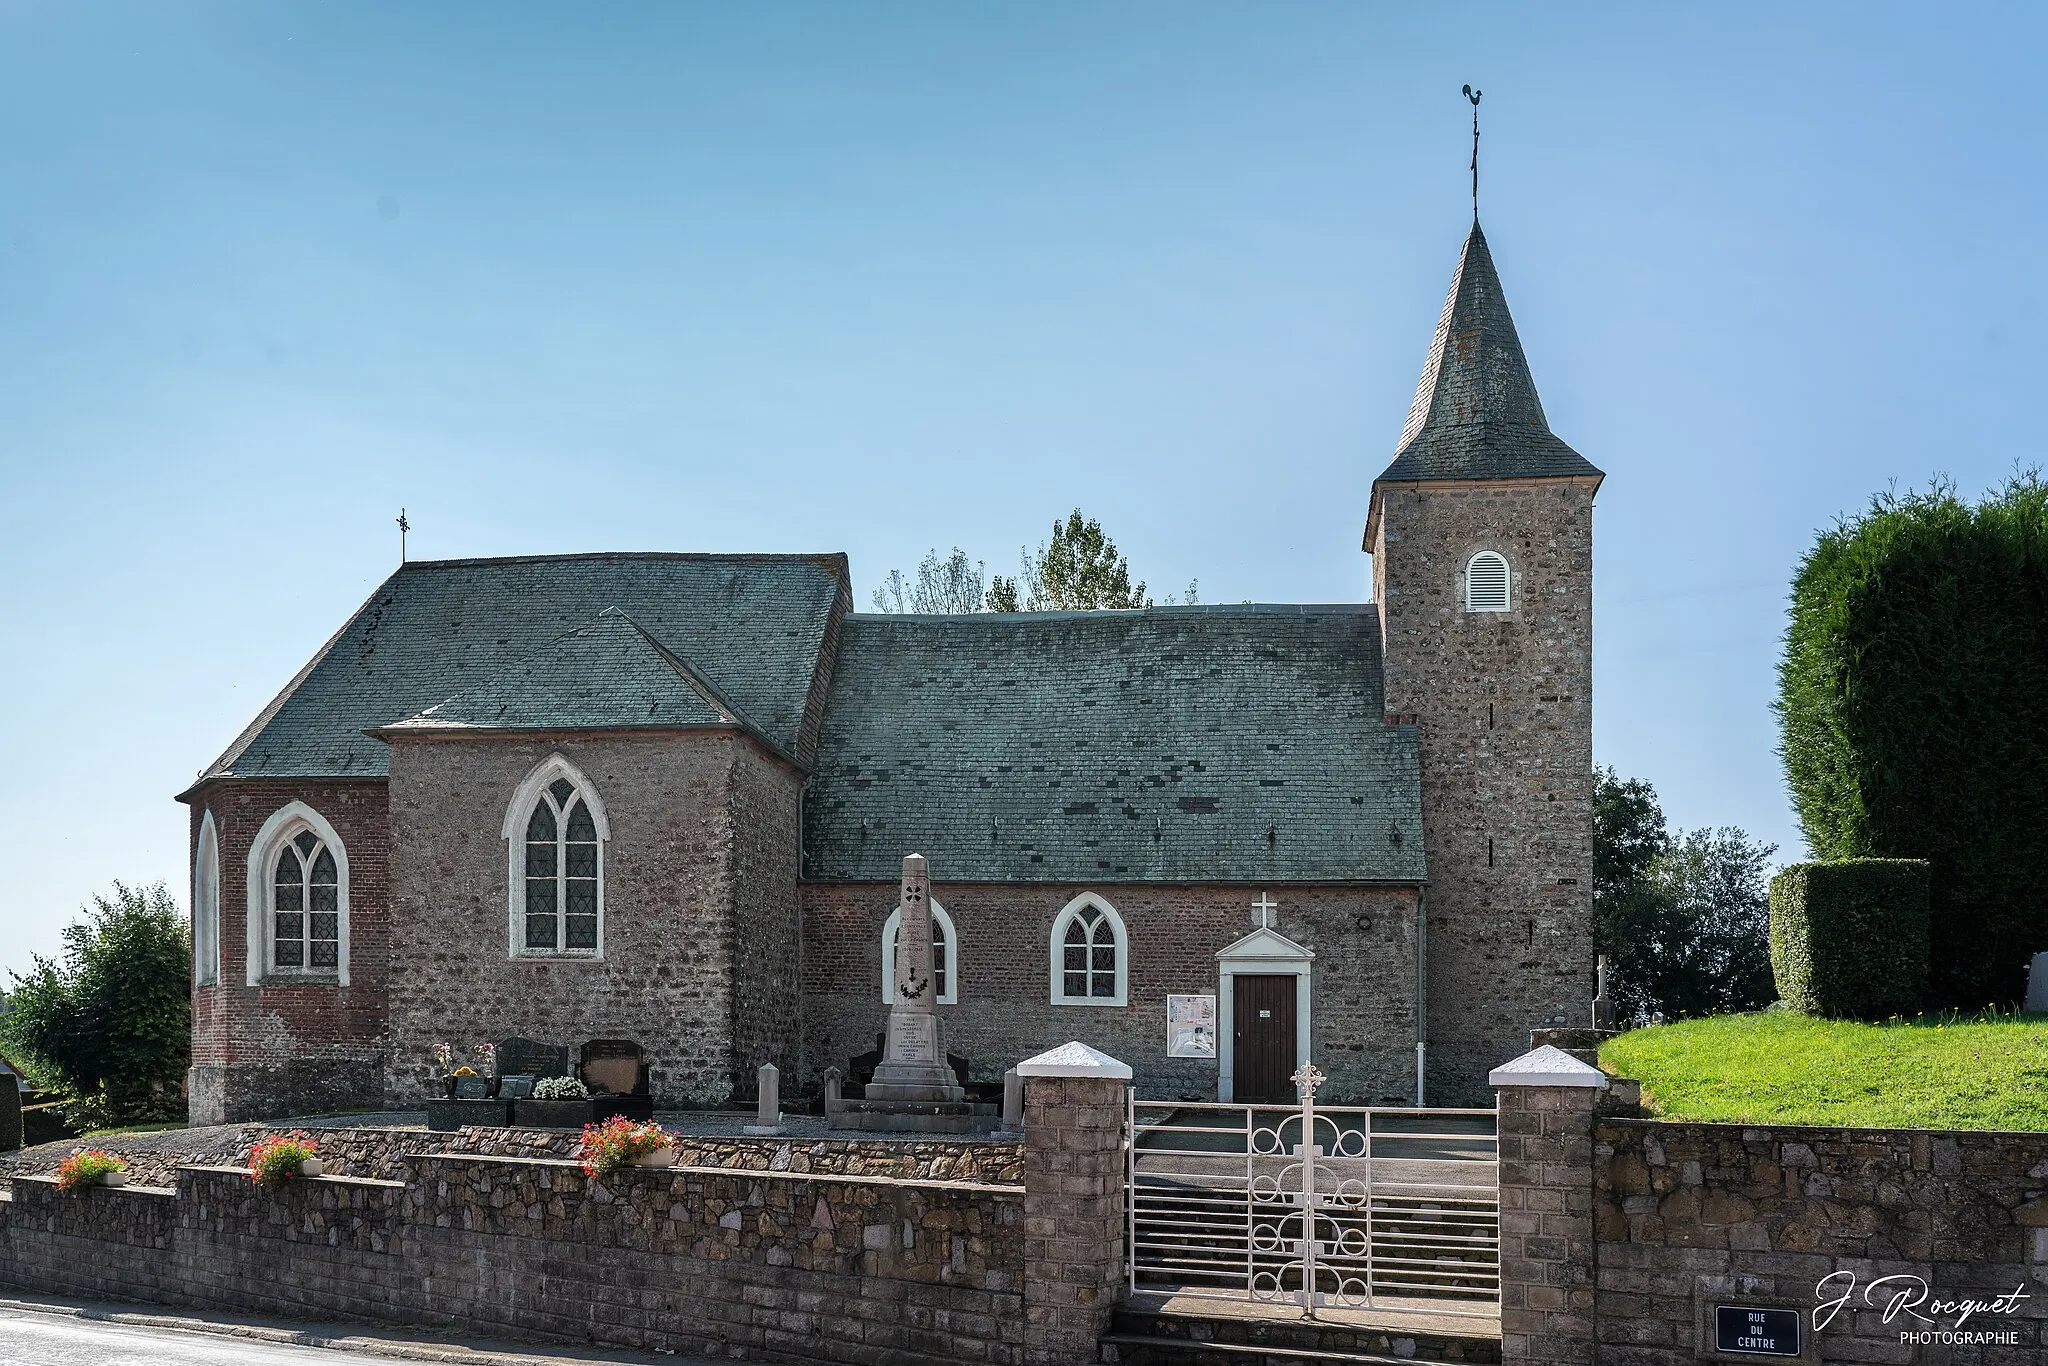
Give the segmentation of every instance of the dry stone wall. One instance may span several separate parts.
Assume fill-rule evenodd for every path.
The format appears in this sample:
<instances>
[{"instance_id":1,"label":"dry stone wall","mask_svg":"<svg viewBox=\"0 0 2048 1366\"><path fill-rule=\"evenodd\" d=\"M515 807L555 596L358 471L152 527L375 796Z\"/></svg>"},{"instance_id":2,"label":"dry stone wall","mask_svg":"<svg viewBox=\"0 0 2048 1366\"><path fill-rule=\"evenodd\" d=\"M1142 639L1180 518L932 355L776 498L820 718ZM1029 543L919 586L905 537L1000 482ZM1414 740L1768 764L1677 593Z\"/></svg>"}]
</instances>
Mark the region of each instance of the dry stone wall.
<instances>
[{"instance_id":1,"label":"dry stone wall","mask_svg":"<svg viewBox=\"0 0 2048 1366\"><path fill-rule=\"evenodd\" d=\"M735 1357L900 1366L982 1361L994 1366L1077 1366L1090 1360L1119 1289L1123 1252L1120 1081L1033 1078L1026 1085L1026 1143L685 1140L684 1166L588 1176L577 1162L536 1154L575 1137L477 1129L446 1135L364 1130L323 1133L323 1152L340 1166L393 1176L331 1175L260 1189L240 1167L184 1166L173 1173L174 1188L136 1186L62 1194L49 1177L17 1175L0 1190L0 1285L49 1293L307 1316L423 1324L466 1333ZM438 1141L451 1148L507 1145L522 1155L392 1150L395 1143Z\"/></svg>"},{"instance_id":2,"label":"dry stone wall","mask_svg":"<svg viewBox=\"0 0 2048 1366\"><path fill-rule=\"evenodd\" d=\"M1616 1366L1690 1366L1711 1328L1703 1318L1715 1303L1778 1304L1811 1312L1819 1301L1847 1292L1853 1297L1814 1337L1819 1360L1907 1363L1945 1359L1985 1366L2038 1366L2048 1352L2048 1134L1723 1125L1607 1119L1594 1130L1601 1361ZM2014 1312L1978 1312L1965 1329L2011 1336L2011 1342L1945 1343L1938 1335L1958 1328L1958 1314L1936 1312L1929 1303L1884 1315L1891 1294L1922 1289L1931 1300L1993 1300L2021 1288ZM1866 1300L1871 1282L1884 1277L1903 1278ZM1902 1338L1908 1331L1937 1334L1925 1341Z\"/></svg>"}]
</instances>

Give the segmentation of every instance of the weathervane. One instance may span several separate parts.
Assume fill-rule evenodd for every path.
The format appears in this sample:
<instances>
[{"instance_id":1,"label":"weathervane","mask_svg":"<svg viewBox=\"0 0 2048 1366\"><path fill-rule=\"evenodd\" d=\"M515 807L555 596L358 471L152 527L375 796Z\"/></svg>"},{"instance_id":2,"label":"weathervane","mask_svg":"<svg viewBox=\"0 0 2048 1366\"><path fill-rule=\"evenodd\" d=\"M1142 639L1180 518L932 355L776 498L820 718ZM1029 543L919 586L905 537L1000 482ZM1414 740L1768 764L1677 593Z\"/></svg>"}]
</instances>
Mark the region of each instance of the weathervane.
<instances>
[{"instance_id":1,"label":"weathervane","mask_svg":"<svg viewBox=\"0 0 2048 1366\"><path fill-rule=\"evenodd\" d=\"M410 525L403 508L396 521L396 523L401 533L401 563L406 562L406 536L410 529Z\"/></svg>"},{"instance_id":2,"label":"weathervane","mask_svg":"<svg viewBox=\"0 0 2048 1366\"><path fill-rule=\"evenodd\" d=\"M1478 109L1483 93L1466 84L1463 88L1463 93L1472 105L1473 111L1472 133L1473 147L1471 162L1472 186L1472 194L1475 224L1478 218L1478 161L1479 139Z\"/></svg>"}]
</instances>

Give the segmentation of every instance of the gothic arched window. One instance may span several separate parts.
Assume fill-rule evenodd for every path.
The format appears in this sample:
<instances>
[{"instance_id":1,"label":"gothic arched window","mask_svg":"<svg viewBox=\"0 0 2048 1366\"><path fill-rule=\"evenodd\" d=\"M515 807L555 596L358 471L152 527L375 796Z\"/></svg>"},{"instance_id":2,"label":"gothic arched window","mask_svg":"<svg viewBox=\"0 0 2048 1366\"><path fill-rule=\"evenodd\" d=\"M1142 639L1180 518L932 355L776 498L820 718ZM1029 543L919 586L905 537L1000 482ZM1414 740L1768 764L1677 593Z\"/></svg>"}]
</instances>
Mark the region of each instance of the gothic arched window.
<instances>
[{"instance_id":1,"label":"gothic arched window","mask_svg":"<svg viewBox=\"0 0 2048 1366\"><path fill-rule=\"evenodd\" d=\"M1507 560L1495 551L1480 551L1472 556L1466 568L1465 583L1466 611L1471 612L1505 612L1510 610L1510 574Z\"/></svg>"},{"instance_id":2,"label":"gothic arched window","mask_svg":"<svg viewBox=\"0 0 2048 1366\"><path fill-rule=\"evenodd\" d=\"M349 874L346 850L333 826L303 801L292 801L268 818L250 849L250 912L247 938L249 983L308 981L347 985L349 978Z\"/></svg>"},{"instance_id":3,"label":"gothic arched window","mask_svg":"<svg viewBox=\"0 0 2048 1366\"><path fill-rule=\"evenodd\" d=\"M194 861L192 915L193 972L195 986L217 985L219 975L220 879L218 834L210 809L203 811Z\"/></svg>"},{"instance_id":4,"label":"gothic arched window","mask_svg":"<svg viewBox=\"0 0 2048 1366\"><path fill-rule=\"evenodd\" d=\"M1051 959L1051 1002L1057 1004L1126 1005L1128 956L1125 928L1119 915L1105 900L1089 892L1069 903L1054 921L1050 943Z\"/></svg>"},{"instance_id":5,"label":"gothic arched window","mask_svg":"<svg viewBox=\"0 0 2048 1366\"><path fill-rule=\"evenodd\" d=\"M930 904L932 920L934 1003L939 1004L956 1004L958 999L959 969L959 940L950 916L935 899ZM902 910L898 906L885 921L882 938L882 998L885 1004L893 1004L895 999L895 960Z\"/></svg>"},{"instance_id":6,"label":"gothic arched window","mask_svg":"<svg viewBox=\"0 0 2048 1366\"><path fill-rule=\"evenodd\" d=\"M512 953L516 956L598 958L603 952L603 847L608 835L603 809L587 780L562 757L555 755L534 770L520 786L508 811L505 834L511 847Z\"/></svg>"}]
</instances>

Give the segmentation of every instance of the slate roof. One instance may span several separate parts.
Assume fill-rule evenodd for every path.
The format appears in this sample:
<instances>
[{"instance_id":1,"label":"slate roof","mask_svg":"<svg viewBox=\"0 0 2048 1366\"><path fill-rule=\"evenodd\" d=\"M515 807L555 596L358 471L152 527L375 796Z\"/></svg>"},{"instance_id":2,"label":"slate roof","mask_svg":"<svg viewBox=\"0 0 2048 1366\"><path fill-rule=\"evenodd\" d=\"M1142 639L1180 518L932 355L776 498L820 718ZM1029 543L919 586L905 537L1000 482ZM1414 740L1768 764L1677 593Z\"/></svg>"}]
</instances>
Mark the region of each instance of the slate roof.
<instances>
[{"instance_id":1,"label":"slate roof","mask_svg":"<svg viewBox=\"0 0 2048 1366\"><path fill-rule=\"evenodd\" d=\"M381 733L493 730L671 728L738 724L753 729L715 689L616 607L605 608L591 624L570 631L494 673L477 687L384 729Z\"/></svg>"},{"instance_id":2,"label":"slate roof","mask_svg":"<svg viewBox=\"0 0 2048 1366\"><path fill-rule=\"evenodd\" d=\"M939 617L853 615L846 620L804 814L805 874L809 879L895 882L904 853L927 854L935 881L1421 881L1419 742L1414 727L1383 724L1378 619L1371 606L1244 606Z\"/></svg>"},{"instance_id":3,"label":"slate roof","mask_svg":"<svg viewBox=\"0 0 2048 1366\"><path fill-rule=\"evenodd\" d=\"M672 654L775 747L799 753L805 710L834 602L847 590L847 563L841 555L596 554L410 562L392 575L202 777L380 777L386 774L386 746L364 734L460 698L448 719L476 720L487 703L524 707L537 719L549 689L547 651L596 650L621 635L588 635L602 610L613 606ZM646 653L621 661L614 650L612 693L572 702L556 690L553 702L570 707L557 721L624 706L634 687L658 678ZM670 704L682 710L692 705L681 692L669 692Z\"/></svg>"},{"instance_id":4,"label":"slate roof","mask_svg":"<svg viewBox=\"0 0 2048 1366\"><path fill-rule=\"evenodd\" d=\"M1601 471L1550 431L1483 232L1475 221L1467 238L1393 462L1379 477L1381 482L1579 476L1601 477Z\"/></svg>"}]
</instances>

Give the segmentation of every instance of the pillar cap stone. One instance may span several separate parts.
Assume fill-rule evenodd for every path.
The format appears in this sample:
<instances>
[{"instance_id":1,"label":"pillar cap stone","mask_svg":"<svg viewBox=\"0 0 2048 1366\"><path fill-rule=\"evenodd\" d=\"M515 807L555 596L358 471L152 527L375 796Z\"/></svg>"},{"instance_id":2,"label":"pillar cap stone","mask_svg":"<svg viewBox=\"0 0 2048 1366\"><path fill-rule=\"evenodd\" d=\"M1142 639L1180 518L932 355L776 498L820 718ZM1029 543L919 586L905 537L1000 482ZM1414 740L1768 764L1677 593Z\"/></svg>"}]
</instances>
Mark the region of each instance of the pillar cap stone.
<instances>
[{"instance_id":1,"label":"pillar cap stone","mask_svg":"<svg viewBox=\"0 0 2048 1366\"><path fill-rule=\"evenodd\" d=\"M1022 1077L1097 1078L1104 1079L1129 1080L1133 1074L1130 1066L1079 1041L1070 1041L1018 1064L1015 1070Z\"/></svg>"},{"instance_id":2,"label":"pillar cap stone","mask_svg":"<svg viewBox=\"0 0 2048 1366\"><path fill-rule=\"evenodd\" d=\"M1493 1087L1574 1087L1604 1089L1609 1085L1607 1076L1598 1069L1552 1045L1543 1045L1489 1072L1489 1084Z\"/></svg>"}]
</instances>

